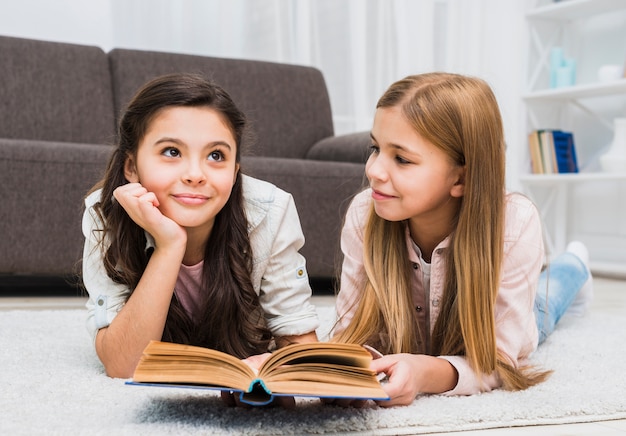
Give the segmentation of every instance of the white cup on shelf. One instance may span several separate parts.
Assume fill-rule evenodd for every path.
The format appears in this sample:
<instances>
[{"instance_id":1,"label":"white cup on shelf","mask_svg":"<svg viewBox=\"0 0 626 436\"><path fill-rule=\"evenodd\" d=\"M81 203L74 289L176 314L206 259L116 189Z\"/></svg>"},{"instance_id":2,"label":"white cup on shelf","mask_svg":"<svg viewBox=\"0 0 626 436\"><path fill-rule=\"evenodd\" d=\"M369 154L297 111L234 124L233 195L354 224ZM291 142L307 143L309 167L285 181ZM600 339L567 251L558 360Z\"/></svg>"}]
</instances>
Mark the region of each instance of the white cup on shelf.
<instances>
[{"instance_id":1,"label":"white cup on shelf","mask_svg":"<svg viewBox=\"0 0 626 436\"><path fill-rule=\"evenodd\" d=\"M606 64L608 65L603 65L599 68L597 73L597 77L600 82L609 82L613 81L620 80L623 76L624 71L623 66L619 65L611 64Z\"/></svg>"}]
</instances>

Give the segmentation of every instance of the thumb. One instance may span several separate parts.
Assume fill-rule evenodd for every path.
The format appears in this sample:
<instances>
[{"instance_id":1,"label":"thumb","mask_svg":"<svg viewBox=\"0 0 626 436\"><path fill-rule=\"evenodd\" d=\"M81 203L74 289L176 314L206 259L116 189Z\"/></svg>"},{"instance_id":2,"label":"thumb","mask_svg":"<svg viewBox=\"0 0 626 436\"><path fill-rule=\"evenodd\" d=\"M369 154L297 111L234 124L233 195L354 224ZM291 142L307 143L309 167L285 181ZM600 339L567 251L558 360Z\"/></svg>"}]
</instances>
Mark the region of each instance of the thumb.
<instances>
[{"instance_id":1,"label":"thumb","mask_svg":"<svg viewBox=\"0 0 626 436\"><path fill-rule=\"evenodd\" d=\"M370 364L370 368L377 373L388 372L393 364L394 361L388 356L384 356L377 359L372 360Z\"/></svg>"}]
</instances>

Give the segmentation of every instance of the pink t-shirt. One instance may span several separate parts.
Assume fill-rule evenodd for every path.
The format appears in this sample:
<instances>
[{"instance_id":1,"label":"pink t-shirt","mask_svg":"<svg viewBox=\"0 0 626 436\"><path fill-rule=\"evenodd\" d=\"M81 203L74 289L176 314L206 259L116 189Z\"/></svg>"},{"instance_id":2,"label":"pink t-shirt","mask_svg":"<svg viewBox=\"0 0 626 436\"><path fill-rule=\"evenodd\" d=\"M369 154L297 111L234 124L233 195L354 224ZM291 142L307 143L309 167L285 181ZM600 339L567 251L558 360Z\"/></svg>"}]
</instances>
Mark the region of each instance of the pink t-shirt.
<instances>
[{"instance_id":1,"label":"pink t-shirt","mask_svg":"<svg viewBox=\"0 0 626 436\"><path fill-rule=\"evenodd\" d=\"M200 291L202 282L203 260L198 263L190 266L182 264L176 282L174 293L187 313L191 316L194 314L201 304L201 298Z\"/></svg>"}]
</instances>

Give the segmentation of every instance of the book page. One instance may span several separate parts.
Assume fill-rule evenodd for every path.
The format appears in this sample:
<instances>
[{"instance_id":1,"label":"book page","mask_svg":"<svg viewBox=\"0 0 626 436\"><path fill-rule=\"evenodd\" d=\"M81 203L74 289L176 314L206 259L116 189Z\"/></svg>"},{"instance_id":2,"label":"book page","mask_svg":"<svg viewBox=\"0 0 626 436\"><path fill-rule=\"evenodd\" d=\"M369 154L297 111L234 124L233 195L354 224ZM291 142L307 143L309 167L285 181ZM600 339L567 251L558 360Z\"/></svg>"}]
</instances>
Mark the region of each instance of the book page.
<instances>
[{"instance_id":1,"label":"book page","mask_svg":"<svg viewBox=\"0 0 626 436\"><path fill-rule=\"evenodd\" d=\"M199 347L164 342L152 341L146 348L133 376L133 382L159 383L202 384L229 387L242 390L246 390L255 376L253 370L246 364L239 359L226 353Z\"/></svg>"},{"instance_id":2,"label":"book page","mask_svg":"<svg viewBox=\"0 0 626 436\"><path fill-rule=\"evenodd\" d=\"M327 343L325 342L317 342L313 343L292 344L278 350L273 353L264 363L259 370L259 377L265 379L267 374L271 372L277 367L287 364L292 365L302 363L322 363L326 366L333 365L339 365L359 367L368 369L372 358L369 352L359 345L353 344Z\"/></svg>"}]
</instances>

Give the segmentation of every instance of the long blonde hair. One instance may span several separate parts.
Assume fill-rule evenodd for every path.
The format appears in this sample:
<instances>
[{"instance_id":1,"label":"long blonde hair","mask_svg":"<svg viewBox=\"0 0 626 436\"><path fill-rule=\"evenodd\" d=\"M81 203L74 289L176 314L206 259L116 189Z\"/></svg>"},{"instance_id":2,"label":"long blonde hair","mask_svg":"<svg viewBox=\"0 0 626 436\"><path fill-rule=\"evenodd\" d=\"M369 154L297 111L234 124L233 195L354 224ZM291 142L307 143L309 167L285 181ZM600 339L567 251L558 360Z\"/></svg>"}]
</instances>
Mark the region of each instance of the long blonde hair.
<instances>
[{"instance_id":1,"label":"long blonde hair","mask_svg":"<svg viewBox=\"0 0 626 436\"><path fill-rule=\"evenodd\" d=\"M549 373L526 368L516 368L496 351L495 306L499 286L504 244L505 160L505 146L502 122L496 99L490 87L480 79L448 73L429 73L407 77L391 85L378 102L377 108L399 107L408 121L421 136L445 152L454 163L465 167L464 193L445 255L445 282L441 309L433 330L430 349L426 349L413 308L410 285L410 266L405 238L406 222L391 222L378 217L372 207L364 232L364 265L367 278L352 322L335 337L339 341L365 343L382 334L386 339L374 342L387 353L423 353L435 355L464 355L475 372L489 374L497 372L505 388L519 390L543 381Z\"/></svg>"}]
</instances>

